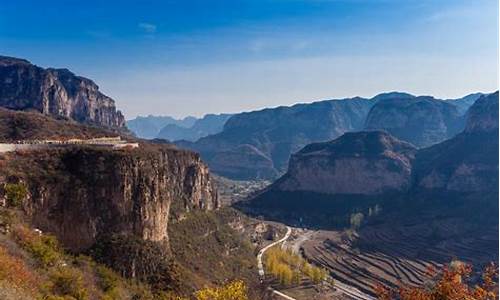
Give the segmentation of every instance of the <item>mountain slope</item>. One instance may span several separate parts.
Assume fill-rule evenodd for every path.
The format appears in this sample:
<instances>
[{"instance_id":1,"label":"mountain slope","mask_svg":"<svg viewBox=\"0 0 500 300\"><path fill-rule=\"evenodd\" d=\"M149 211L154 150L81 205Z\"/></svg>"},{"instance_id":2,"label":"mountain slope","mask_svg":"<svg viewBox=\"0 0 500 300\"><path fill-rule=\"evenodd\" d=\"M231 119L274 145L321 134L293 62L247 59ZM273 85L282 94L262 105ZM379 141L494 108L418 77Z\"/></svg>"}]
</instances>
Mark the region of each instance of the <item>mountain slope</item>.
<instances>
[{"instance_id":1,"label":"mountain slope","mask_svg":"<svg viewBox=\"0 0 500 300\"><path fill-rule=\"evenodd\" d=\"M419 151L415 171L415 184L420 188L434 190L441 190L453 192L477 192L487 194L495 193L498 189L498 149L499 145L498 136L498 91L496 93L481 97L468 109L466 127L462 133L451 139L437 145Z\"/></svg>"},{"instance_id":2,"label":"mountain slope","mask_svg":"<svg viewBox=\"0 0 500 300\"><path fill-rule=\"evenodd\" d=\"M397 138L411 143L418 147L426 147L443 141L453 136L461 131L464 125L464 120L463 116L455 106L445 101L435 99L431 97L423 96L419 97L397 97L377 102L372 108L366 119L364 130L385 130Z\"/></svg>"},{"instance_id":3,"label":"mountain slope","mask_svg":"<svg viewBox=\"0 0 500 300\"><path fill-rule=\"evenodd\" d=\"M54 117L72 119L81 123L87 123L110 127L122 127L126 124L123 115L116 109L114 100L101 93L97 85L89 79L78 76L66 69L55 69L51 68L45 69L32 64L26 60L8 57L0 56L0 107L16 110L35 110Z\"/></svg>"}]
</instances>

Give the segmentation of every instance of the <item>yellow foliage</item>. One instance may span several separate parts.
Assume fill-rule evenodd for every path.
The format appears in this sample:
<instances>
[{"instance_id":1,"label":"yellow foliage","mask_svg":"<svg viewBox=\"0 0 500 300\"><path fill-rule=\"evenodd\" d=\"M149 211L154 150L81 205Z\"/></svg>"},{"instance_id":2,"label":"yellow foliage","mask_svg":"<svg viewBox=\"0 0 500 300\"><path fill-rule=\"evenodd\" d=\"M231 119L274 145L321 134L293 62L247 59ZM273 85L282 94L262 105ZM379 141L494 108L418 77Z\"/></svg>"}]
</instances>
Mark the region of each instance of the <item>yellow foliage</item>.
<instances>
[{"instance_id":1,"label":"yellow foliage","mask_svg":"<svg viewBox=\"0 0 500 300\"><path fill-rule=\"evenodd\" d=\"M277 278L280 284L287 285L295 284L296 285L300 284L303 275L308 278L314 283L319 283L326 279L328 275L326 270L313 266L300 257L300 256L293 253L289 250L284 250L279 247L273 247L267 251L265 257L266 272Z\"/></svg>"},{"instance_id":2,"label":"yellow foliage","mask_svg":"<svg viewBox=\"0 0 500 300\"><path fill-rule=\"evenodd\" d=\"M240 280L238 280L221 287L211 288L206 288L199 291L195 293L196 300L248 300L247 292L247 288L244 282Z\"/></svg>"}]
</instances>

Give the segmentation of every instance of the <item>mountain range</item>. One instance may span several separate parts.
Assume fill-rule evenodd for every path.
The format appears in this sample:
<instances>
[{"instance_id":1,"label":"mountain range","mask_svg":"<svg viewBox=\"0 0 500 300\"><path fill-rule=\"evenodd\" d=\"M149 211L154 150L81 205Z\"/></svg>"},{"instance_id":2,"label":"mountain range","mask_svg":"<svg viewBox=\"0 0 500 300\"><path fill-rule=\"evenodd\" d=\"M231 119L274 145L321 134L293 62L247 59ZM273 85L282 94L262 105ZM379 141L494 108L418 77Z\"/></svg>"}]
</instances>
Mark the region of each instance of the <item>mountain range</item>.
<instances>
[{"instance_id":1,"label":"mountain range","mask_svg":"<svg viewBox=\"0 0 500 300\"><path fill-rule=\"evenodd\" d=\"M346 133L336 139L327 142L311 143L292 155L287 172L265 190L251 200L248 205L262 214L284 214L288 220L298 219L297 214L310 217L316 213L327 214L348 213L376 203L380 205L396 199L403 201L403 208L421 203L427 210L442 211L442 208L431 209L437 205L444 204L449 212L463 204L470 209L471 205L482 207L473 212L466 208L466 212L469 216L481 213L486 214L491 220L491 208L498 207L498 193L499 171L498 150L499 146L498 131L498 108L499 96L497 92L482 96L467 110L464 130L449 139L425 148L417 148L408 142L402 141L384 131L375 130ZM422 202L424 198L431 200Z\"/></svg>"},{"instance_id":2,"label":"mountain range","mask_svg":"<svg viewBox=\"0 0 500 300\"><path fill-rule=\"evenodd\" d=\"M137 137L147 139L164 139L170 141L175 141L182 140L194 142L200 138L213 134L219 133L222 129L225 123L232 115L230 114L208 114L200 118L189 116L179 120L169 116L157 116L137 117L131 120L127 121L127 126Z\"/></svg>"},{"instance_id":3,"label":"mountain range","mask_svg":"<svg viewBox=\"0 0 500 300\"><path fill-rule=\"evenodd\" d=\"M197 119L189 116L182 119L176 119L172 117L168 116L157 116L150 115L146 116L139 116L126 122L126 125L137 137L147 139L152 139L157 138L159 133L161 129L170 124L173 124L179 127L186 128L192 126Z\"/></svg>"},{"instance_id":4,"label":"mountain range","mask_svg":"<svg viewBox=\"0 0 500 300\"><path fill-rule=\"evenodd\" d=\"M199 152L210 167L213 172L232 179L273 179L286 172L289 159L291 155L310 143L328 141L340 136L344 133L366 130L384 130L392 135L417 147L424 147L441 142L460 132L465 126L465 110L482 94L474 94L455 100L442 100L427 96L418 97L405 93L393 92L381 94L369 99L357 97L348 99L330 100L272 108L236 114L228 119L221 132L201 138L195 142L181 141L176 142L177 145Z\"/></svg>"}]
</instances>

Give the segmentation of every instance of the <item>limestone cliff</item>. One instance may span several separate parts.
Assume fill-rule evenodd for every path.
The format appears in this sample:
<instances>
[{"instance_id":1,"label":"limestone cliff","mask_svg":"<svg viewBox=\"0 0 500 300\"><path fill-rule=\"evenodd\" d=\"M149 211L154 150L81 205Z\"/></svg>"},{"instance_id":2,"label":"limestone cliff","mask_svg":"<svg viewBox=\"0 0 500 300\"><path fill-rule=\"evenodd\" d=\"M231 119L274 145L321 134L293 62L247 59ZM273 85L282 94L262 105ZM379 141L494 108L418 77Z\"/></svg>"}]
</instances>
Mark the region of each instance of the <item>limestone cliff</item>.
<instances>
[{"instance_id":1,"label":"limestone cliff","mask_svg":"<svg viewBox=\"0 0 500 300\"><path fill-rule=\"evenodd\" d=\"M139 150L107 150L83 147L35 152L21 155L13 158L14 165L4 170L10 178L20 178L29 188L29 197L22 206L35 227L55 233L65 246L75 251L85 250L92 246L101 235L119 234L134 235L144 240L164 242L168 240L167 228L172 206L182 210L200 209L209 210L218 207L217 194L212 184L208 170L196 153L161 146L143 146Z\"/></svg>"},{"instance_id":2,"label":"limestone cliff","mask_svg":"<svg viewBox=\"0 0 500 300\"><path fill-rule=\"evenodd\" d=\"M95 124L108 127L122 127L126 124L123 115L116 109L114 100L100 92L98 86L92 81L86 78L78 76L66 69L55 69L51 68L45 69L32 64L26 60L8 57L0 56L0 107L16 110L35 110L54 117L72 119L78 122Z\"/></svg>"},{"instance_id":3,"label":"limestone cliff","mask_svg":"<svg viewBox=\"0 0 500 300\"><path fill-rule=\"evenodd\" d=\"M400 141L384 132L375 131L369 132L347 133L335 140L329 142L310 144L292 156L287 173L272 188L284 191L307 191L326 194L358 194L371 195L394 191L404 191L409 188L411 181L411 166L416 150L411 144Z\"/></svg>"}]
</instances>

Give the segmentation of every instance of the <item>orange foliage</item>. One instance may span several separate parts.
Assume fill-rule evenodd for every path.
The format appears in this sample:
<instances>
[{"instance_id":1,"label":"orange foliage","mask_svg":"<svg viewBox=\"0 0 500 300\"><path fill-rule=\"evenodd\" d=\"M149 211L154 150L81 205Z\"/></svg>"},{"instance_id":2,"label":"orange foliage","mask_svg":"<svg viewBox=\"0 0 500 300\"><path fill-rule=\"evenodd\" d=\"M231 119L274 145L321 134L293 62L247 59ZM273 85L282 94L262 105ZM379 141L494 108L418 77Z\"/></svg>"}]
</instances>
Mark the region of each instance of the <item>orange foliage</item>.
<instances>
[{"instance_id":1,"label":"orange foliage","mask_svg":"<svg viewBox=\"0 0 500 300\"><path fill-rule=\"evenodd\" d=\"M39 284L39 278L33 273L30 270L23 261L23 260L17 257L10 255L4 247L0 246L0 280L4 280L17 287L34 292L35 292Z\"/></svg>"},{"instance_id":2,"label":"orange foliage","mask_svg":"<svg viewBox=\"0 0 500 300\"><path fill-rule=\"evenodd\" d=\"M436 283L432 288L410 287L403 287L398 290L390 290L382 286L376 288L378 299L383 300L399 299L404 300L494 300L498 299L498 285L496 280L498 279L498 273L496 265L492 263L485 268L482 277L482 283L472 286L467 283L472 271L471 265L461 264L451 267L445 267Z\"/></svg>"}]
</instances>

